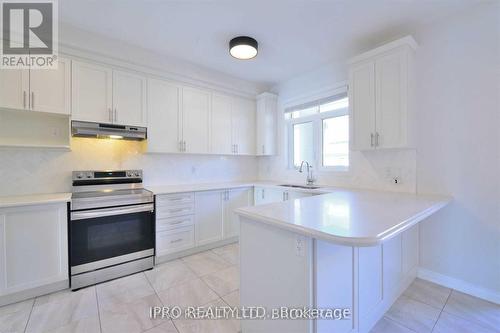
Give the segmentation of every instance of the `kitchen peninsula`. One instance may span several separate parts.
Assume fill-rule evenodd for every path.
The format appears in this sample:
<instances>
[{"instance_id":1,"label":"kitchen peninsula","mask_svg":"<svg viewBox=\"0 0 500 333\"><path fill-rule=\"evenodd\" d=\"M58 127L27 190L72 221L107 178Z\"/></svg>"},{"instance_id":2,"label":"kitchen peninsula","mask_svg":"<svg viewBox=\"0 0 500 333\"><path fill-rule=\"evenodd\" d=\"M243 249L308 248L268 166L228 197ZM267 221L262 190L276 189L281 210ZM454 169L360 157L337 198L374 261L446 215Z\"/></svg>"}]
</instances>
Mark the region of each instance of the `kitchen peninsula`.
<instances>
[{"instance_id":1,"label":"kitchen peninsula","mask_svg":"<svg viewBox=\"0 0 500 333\"><path fill-rule=\"evenodd\" d=\"M242 321L242 333L266 332L368 332L398 297L416 277L418 264L419 242L418 223L447 205L452 199L445 197L383 192L339 189L330 193L278 203L242 208L235 211L240 217L240 273L241 279L240 294L242 306L263 306L269 310L280 307L349 308L352 314L349 318L341 320L262 320Z\"/></svg>"}]
</instances>

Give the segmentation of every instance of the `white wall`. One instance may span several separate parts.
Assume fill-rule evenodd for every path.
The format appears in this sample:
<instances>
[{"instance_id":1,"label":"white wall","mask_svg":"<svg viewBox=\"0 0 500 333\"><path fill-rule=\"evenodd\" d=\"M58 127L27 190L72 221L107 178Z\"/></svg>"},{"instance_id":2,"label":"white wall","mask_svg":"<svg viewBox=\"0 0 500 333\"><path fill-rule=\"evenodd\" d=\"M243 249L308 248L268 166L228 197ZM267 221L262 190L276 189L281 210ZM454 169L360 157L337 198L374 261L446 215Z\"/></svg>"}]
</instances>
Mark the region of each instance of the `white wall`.
<instances>
[{"instance_id":1,"label":"white wall","mask_svg":"<svg viewBox=\"0 0 500 333\"><path fill-rule=\"evenodd\" d=\"M112 169L144 169L145 184L157 185L225 181L248 180L257 179L257 161L255 157L166 154L143 154L143 147L141 143L128 141L117 140L74 138L72 142L72 151L59 151L24 149L0 149L0 196L37 193L66 192L71 192L71 172L75 170Z\"/></svg>"},{"instance_id":2,"label":"white wall","mask_svg":"<svg viewBox=\"0 0 500 333\"><path fill-rule=\"evenodd\" d=\"M419 193L451 193L454 198L453 204L421 225L421 266L432 271L500 293L500 139L499 135L500 115L499 99L500 93L500 25L499 6L497 2L481 6L444 22L440 22L419 31L416 37L420 45L417 52L417 71L419 75L417 80L418 112L417 188Z\"/></svg>"}]
</instances>

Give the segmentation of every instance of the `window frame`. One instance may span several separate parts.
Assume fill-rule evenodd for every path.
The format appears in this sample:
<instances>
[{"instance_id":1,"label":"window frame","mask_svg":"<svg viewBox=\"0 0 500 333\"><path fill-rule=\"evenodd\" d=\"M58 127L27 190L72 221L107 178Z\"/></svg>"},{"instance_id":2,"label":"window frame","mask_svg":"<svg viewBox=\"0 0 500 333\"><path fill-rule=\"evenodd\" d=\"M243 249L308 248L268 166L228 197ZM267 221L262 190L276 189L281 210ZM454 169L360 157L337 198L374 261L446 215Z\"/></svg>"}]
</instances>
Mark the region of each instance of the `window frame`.
<instances>
[{"instance_id":1,"label":"window frame","mask_svg":"<svg viewBox=\"0 0 500 333\"><path fill-rule=\"evenodd\" d=\"M287 169L299 170L294 164L294 134L293 136L294 125L311 122L313 126L313 155L314 161L310 161L313 163L314 170L322 172L338 172L344 174L348 174L350 171L352 166L351 161L351 146L350 133L349 136L348 148L349 152L349 166L323 166L323 120L347 115L349 118L349 133L351 128L350 107L324 112L318 112L312 115L295 118L287 118L283 114L285 123L287 136L286 140L288 156L287 159ZM347 93L347 98L349 98L345 85L343 88L337 89L329 94L331 96L343 93Z\"/></svg>"}]
</instances>

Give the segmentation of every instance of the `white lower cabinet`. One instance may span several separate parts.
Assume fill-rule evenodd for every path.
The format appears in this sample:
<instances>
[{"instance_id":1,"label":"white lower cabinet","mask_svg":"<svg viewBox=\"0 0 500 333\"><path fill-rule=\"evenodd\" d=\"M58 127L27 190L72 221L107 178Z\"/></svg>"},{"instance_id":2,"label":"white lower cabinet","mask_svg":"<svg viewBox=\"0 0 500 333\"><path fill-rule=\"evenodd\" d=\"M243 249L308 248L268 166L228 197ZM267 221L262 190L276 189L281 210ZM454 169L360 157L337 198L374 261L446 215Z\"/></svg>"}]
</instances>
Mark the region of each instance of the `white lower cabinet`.
<instances>
[{"instance_id":1,"label":"white lower cabinet","mask_svg":"<svg viewBox=\"0 0 500 333\"><path fill-rule=\"evenodd\" d=\"M56 204L18 207L0 209L0 272L0 296L7 295L68 280L68 266L67 207L66 203Z\"/></svg>"},{"instance_id":2,"label":"white lower cabinet","mask_svg":"<svg viewBox=\"0 0 500 333\"><path fill-rule=\"evenodd\" d=\"M194 226L187 226L189 227L176 228L171 230L165 231L157 231L156 238L156 246L157 256L183 250L188 249L194 246Z\"/></svg>"},{"instance_id":3,"label":"white lower cabinet","mask_svg":"<svg viewBox=\"0 0 500 333\"><path fill-rule=\"evenodd\" d=\"M255 205L272 203L291 200L306 197L311 196L314 194L300 191L296 191L284 190L280 188L264 187L256 187L254 193L254 199Z\"/></svg>"},{"instance_id":4,"label":"white lower cabinet","mask_svg":"<svg viewBox=\"0 0 500 333\"><path fill-rule=\"evenodd\" d=\"M228 238L240 235L239 234L239 218L234 212L234 210L240 208L245 207L251 205L253 200L252 195L253 194L251 188L242 188L240 189L235 189L227 190L225 194L224 209L224 215L223 234L224 238Z\"/></svg>"},{"instance_id":5,"label":"white lower cabinet","mask_svg":"<svg viewBox=\"0 0 500 333\"><path fill-rule=\"evenodd\" d=\"M222 226L223 216L223 195L224 191L207 191L203 192L195 192L195 233L196 245L199 246L207 244L221 240L223 236L223 230Z\"/></svg>"}]
</instances>

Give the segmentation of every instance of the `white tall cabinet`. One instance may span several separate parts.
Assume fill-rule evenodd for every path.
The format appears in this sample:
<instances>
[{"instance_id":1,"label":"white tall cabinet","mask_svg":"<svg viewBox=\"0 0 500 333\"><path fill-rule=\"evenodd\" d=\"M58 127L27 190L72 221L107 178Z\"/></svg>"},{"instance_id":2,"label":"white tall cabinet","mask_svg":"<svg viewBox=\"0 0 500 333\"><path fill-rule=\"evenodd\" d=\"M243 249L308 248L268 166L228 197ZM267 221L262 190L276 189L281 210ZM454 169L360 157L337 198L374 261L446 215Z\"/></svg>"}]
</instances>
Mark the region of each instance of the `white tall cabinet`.
<instances>
[{"instance_id":1,"label":"white tall cabinet","mask_svg":"<svg viewBox=\"0 0 500 333\"><path fill-rule=\"evenodd\" d=\"M414 80L413 65L414 52L417 45L412 37L408 36L357 56L350 61L349 76L349 92L351 120L351 147L355 150L367 150L391 148L411 148L414 144L414 123L413 78Z\"/></svg>"},{"instance_id":2,"label":"white tall cabinet","mask_svg":"<svg viewBox=\"0 0 500 333\"><path fill-rule=\"evenodd\" d=\"M0 209L0 272L0 297L56 283L65 283L68 279L68 251L67 228L67 206L65 202L58 204L53 204L13 207Z\"/></svg>"}]
</instances>

